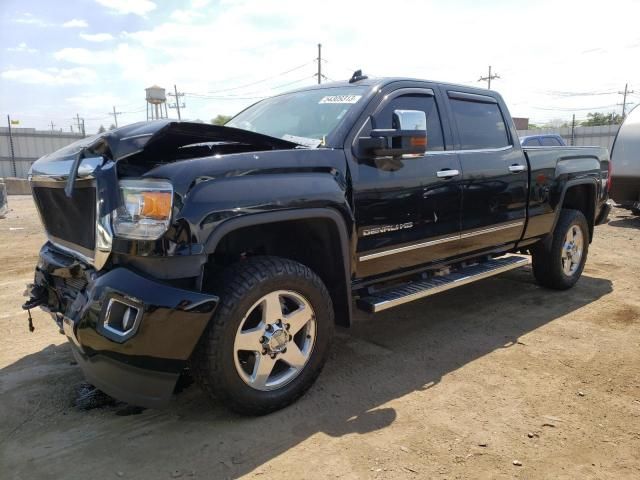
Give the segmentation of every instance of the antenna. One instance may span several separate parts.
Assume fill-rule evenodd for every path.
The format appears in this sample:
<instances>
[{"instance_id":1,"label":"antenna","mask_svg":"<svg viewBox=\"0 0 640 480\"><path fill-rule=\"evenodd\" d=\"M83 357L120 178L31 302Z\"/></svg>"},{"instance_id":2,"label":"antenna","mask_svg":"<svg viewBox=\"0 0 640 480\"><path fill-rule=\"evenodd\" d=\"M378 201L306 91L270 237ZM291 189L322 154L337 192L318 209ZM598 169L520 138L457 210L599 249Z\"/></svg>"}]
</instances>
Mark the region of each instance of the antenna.
<instances>
[{"instance_id":1,"label":"antenna","mask_svg":"<svg viewBox=\"0 0 640 480\"><path fill-rule=\"evenodd\" d=\"M361 69L359 69L354 72L350 80L349 79L349 83L354 83L368 78L368 76L364 75L363 74Z\"/></svg>"}]
</instances>

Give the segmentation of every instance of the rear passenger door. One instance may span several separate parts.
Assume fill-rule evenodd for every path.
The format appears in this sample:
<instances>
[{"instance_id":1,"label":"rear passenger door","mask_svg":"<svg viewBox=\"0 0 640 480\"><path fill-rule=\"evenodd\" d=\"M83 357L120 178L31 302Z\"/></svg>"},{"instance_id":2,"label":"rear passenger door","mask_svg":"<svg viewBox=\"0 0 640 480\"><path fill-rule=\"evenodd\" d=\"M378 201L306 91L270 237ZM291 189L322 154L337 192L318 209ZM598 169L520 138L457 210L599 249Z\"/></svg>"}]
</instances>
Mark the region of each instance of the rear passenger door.
<instances>
[{"instance_id":1,"label":"rear passenger door","mask_svg":"<svg viewBox=\"0 0 640 480\"><path fill-rule=\"evenodd\" d=\"M462 185L462 211L460 253L474 252L513 243L520 239L525 226L528 176L526 159L520 147L515 133L507 126L508 113L502 111L496 97L453 91L448 91L448 101L456 134L457 148L463 174Z\"/></svg>"}]
</instances>

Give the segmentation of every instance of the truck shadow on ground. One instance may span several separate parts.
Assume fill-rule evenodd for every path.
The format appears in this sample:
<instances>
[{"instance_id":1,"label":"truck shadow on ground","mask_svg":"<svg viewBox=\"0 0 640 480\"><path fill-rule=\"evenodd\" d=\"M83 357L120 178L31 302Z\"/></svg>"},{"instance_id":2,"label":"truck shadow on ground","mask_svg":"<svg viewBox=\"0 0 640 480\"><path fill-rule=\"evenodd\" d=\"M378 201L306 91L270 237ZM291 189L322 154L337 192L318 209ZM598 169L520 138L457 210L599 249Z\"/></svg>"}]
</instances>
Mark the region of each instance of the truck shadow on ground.
<instances>
[{"instance_id":1,"label":"truck shadow on ground","mask_svg":"<svg viewBox=\"0 0 640 480\"><path fill-rule=\"evenodd\" d=\"M11 437L3 446L4 463L19 477L46 478L88 478L96 471L118 475L122 472L129 478L169 478L173 472L195 472L199 478L235 478L250 472L316 434L338 437L350 434L362 434L385 428L396 420L396 411L387 403L413 392L437 388L443 376L498 349L516 347L521 336L591 303L612 291L610 280L584 276L573 290L562 292L544 290L534 284L530 272L520 270L406 305L372 317L359 313L351 330L339 330L328 365L311 391L291 407L265 417L247 418L230 413L224 407L209 400L194 386L181 393L167 410L147 410L137 416L117 417L112 410L82 412L71 408L73 385L81 381L77 367L68 365L71 356L66 346L52 347L24 358L0 371L5 400L3 409L13 410L14 424L2 426L2 438ZM20 404L21 397L30 393L30 389L43 397L34 413L27 403ZM26 391L13 379L19 372L28 370L33 383ZM65 367L54 375L45 366L53 356ZM28 448L28 461L16 462L12 453ZM63 391L61 396L52 395L52 391Z\"/></svg>"},{"instance_id":2,"label":"truck shadow on ground","mask_svg":"<svg viewBox=\"0 0 640 480\"><path fill-rule=\"evenodd\" d=\"M619 219L608 221L608 225L615 227L630 228L640 229L640 216L628 216L626 217L616 217Z\"/></svg>"}]
</instances>

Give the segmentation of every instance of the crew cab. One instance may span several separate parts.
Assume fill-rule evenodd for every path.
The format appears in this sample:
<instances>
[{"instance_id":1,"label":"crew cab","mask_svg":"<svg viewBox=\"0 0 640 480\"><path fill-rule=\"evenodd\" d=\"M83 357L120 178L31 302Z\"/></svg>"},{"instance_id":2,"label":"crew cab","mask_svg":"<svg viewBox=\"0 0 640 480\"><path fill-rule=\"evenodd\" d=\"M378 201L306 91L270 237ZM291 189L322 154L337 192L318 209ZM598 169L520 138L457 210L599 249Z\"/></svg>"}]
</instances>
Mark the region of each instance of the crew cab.
<instances>
[{"instance_id":1,"label":"crew cab","mask_svg":"<svg viewBox=\"0 0 640 480\"><path fill-rule=\"evenodd\" d=\"M87 380L111 396L136 405L157 407L169 401L179 376L188 368L203 390L243 414L264 414L291 404L312 385L326 361L335 325L350 326L353 307L374 313L531 263L537 283L551 289L569 289L580 279L595 226L607 220L608 150L597 147L522 147L504 101L497 92L458 85L402 78L368 78L357 71L349 81L318 85L265 99L247 108L223 126L165 120L133 124L83 140L38 160L29 172L34 198L47 233L25 310L39 306L49 312L67 338Z\"/></svg>"}]
</instances>

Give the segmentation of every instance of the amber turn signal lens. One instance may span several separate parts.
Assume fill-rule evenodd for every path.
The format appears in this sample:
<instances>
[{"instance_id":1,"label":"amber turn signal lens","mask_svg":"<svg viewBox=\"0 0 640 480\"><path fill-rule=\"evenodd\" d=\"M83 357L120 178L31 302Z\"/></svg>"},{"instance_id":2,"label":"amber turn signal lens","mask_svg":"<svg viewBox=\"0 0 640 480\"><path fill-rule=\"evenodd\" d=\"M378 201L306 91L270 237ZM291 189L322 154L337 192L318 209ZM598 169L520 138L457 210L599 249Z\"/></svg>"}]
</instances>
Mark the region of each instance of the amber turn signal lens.
<instances>
[{"instance_id":1,"label":"amber turn signal lens","mask_svg":"<svg viewBox=\"0 0 640 480\"><path fill-rule=\"evenodd\" d=\"M141 192L142 200L142 207L140 213L141 216L153 219L162 220L171 216L171 193L167 192L156 192L150 191L148 192Z\"/></svg>"},{"instance_id":2,"label":"amber turn signal lens","mask_svg":"<svg viewBox=\"0 0 640 480\"><path fill-rule=\"evenodd\" d=\"M410 140L410 145L414 147L426 147L427 145L427 138L425 137L411 137Z\"/></svg>"}]
</instances>

